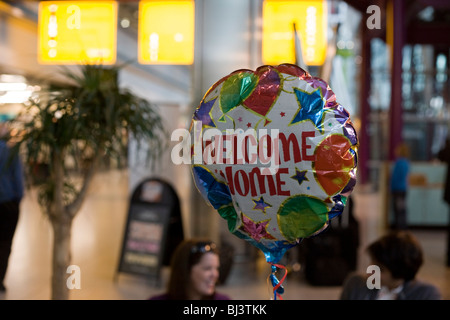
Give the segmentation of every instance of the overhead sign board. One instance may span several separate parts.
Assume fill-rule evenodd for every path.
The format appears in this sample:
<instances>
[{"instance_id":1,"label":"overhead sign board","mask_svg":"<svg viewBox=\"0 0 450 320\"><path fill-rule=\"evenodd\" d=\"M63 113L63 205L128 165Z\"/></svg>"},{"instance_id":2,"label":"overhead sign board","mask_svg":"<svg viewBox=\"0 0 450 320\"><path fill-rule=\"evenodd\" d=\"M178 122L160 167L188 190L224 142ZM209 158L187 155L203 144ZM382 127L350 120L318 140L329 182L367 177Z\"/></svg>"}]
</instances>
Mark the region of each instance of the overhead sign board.
<instances>
[{"instance_id":1,"label":"overhead sign board","mask_svg":"<svg viewBox=\"0 0 450 320\"><path fill-rule=\"evenodd\" d=\"M114 64L116 60L117 14L117 3L114 1L41 1L39 5L38 42L38 61L42 64Z\"/></svg>"},{"instance_id":2,"label":"overhead sign board","mask_svg":"<svg viewBox=\"0 0 450 320\"><path fill-rule=\"evenodd\" d=\"M326 1L321 0L297 1L281 0L283 1L265 0L263 4L263 27L262 50L262 56L264 64L274 65L282 63L295 63L296 59L295 36L299 38L301 45L301 49L304 62L308 65L322 65L325 61L327 45L327 10ZM296 30L297 34L293 31Z\"/></svg>"},{"instance_id":3,"label":"overhead sign board","mask_svg":"<svg viewBox=\"0 0 450 320\"><path fill-rule=\"evenodd\" d=\"M193 63L194 59L194 41L195 19L195 5L193 0L179 0L177 1L140 1L139 6L138 45L138 59L141 64L181 64L188 65Z\"/></svg>"}]
</instances>

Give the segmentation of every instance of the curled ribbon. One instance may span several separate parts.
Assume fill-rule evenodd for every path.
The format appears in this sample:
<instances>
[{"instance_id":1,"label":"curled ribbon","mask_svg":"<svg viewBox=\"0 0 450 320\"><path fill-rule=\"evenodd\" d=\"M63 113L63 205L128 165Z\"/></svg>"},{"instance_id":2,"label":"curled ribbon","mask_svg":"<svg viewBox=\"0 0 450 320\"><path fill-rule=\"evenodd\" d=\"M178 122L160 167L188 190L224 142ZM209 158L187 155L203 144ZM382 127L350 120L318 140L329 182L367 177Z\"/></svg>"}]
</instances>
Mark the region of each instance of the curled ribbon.
<instances>
[{"instance_id":1,"label":"curled ribbon","mask_svg":"<svg viewBox=\"0 0 450 320\"><path fill-rule=\"evenodd\" d=\"M281 296L284 292L284 288L282 285L287 275L287 269L284 265L276 264L269 262L271 264L272 268L272 273L269 275L268 280L270 279L273 287L274 300L277 300L277 296L279 300L283 300ZM285 270L284 271L283 277L279 281L277 277L276 278L277 268Z\"/></svg>"}]
</instances>

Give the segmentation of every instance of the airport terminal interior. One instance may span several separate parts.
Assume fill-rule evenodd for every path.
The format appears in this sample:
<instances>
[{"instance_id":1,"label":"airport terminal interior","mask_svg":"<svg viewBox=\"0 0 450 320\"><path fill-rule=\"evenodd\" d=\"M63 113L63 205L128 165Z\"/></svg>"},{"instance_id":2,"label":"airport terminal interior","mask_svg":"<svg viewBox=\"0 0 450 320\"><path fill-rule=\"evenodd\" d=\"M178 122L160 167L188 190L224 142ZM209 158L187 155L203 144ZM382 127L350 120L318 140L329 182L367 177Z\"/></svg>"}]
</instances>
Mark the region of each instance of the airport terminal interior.
<instances>
[{"instance_id":1,"label":"airport terminal interior","mask_svg":"<svg viewBox=\"0 0 450 320\"><path fill-rule=\"evenodd\" d=\"M150 102L160 114L167 135L160 138L167 143L154 160L144 157L150 147L130 136L119 160L103 158L71 226L70 263L78 277L75 286L68 285L70 300L145 300L164 291L170 274L169 264L162 261L166 252L152 252L147 258L145 250L128 247L129 226L133 219L136 190L147 186L147 197L160 190L145 182L162 182L172 191L169 206L178 203L174 215L160 220L161 230L156 228L160 248L168 249L167 239L203 237L215 241L221 250L222 278L216 290L238 300L267 300L273 298L272 287L268 280L271 269L260 249L229 232L229 225L203 198L195 183L192 164L174 162L173 151L179 140L170 138L173 132L189 130L194 111L213 84L237 70L254 70L263 65L295 64L327 83L346 112L358 136L356 183L341 217L356 222L357 237L351 245L355 253L352 270L366 274L370 261L366 251L367 246L393 228L394 219L389 184L390 174L396 155L396 147L403 142L409 147L410 172L406 199L407 229L418 238L424 253L424 261L417 278L437 286L444 300L450 300L450 270L448 258L450 230L450 209L444 198L447 164L437 157L450 133L450 39L444 36L450 32L450 2L434 0L285 0L178 0L164 12L163 1L79 1L0 1L0 121L13 120L35 101L58 86L70 86L70 80L64 77L64 71L78 72L80 65L98 63L100 58L105 67L120 66L118 80L121 87ZM39 203L39 185L50 178L44 162L26 171L26 185L4 284L7 290L0 293L2 300L52 300L52 282L53 230L50 220ZM325 267L327 275L313 281L308 271L307 247L312 243L305 239L287 251L280 261L287 269L283 300L339 300L343 281L324 281L342 275L341 265L331 263ZM179 221L179 229L167 229L170 218ZM131 266L149 261L156 264L149 269ZM94 47L102 38L105 48ZM273 118L262 117L270 127ZM225 115L216 123L226 123ZM143 237L153 241L154 234ZM327 230L315 238L325 237ZM128 265L123 260L132 257Z\"/></svg>"}]
</instances>

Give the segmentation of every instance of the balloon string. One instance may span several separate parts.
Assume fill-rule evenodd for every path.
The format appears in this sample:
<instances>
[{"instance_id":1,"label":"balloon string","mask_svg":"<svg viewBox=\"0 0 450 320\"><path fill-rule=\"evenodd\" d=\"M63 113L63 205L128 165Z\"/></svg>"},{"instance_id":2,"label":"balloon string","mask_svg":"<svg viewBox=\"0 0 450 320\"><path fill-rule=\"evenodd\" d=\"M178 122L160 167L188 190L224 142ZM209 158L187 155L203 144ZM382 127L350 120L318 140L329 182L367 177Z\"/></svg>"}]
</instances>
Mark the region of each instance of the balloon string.
<instances>
[{"instance_id":1,"label":"balloon string","mask_svg":"<svg viewBox=\"0 0 450 320\"><path fill-rule=\"evenodd\" d=\"M271 265L284 270L284 274L280 281L279 279L277 284L273 286L274 300L278 299L277 298L277 297L281 300L283 300L278 290L281 287L283 289L281 286L283 282L284 282L288 272L286 267L282 265L269 262ZM276 268L275 271L272 272L272 275L275 276Z\"/></svg>"}]
</instances>

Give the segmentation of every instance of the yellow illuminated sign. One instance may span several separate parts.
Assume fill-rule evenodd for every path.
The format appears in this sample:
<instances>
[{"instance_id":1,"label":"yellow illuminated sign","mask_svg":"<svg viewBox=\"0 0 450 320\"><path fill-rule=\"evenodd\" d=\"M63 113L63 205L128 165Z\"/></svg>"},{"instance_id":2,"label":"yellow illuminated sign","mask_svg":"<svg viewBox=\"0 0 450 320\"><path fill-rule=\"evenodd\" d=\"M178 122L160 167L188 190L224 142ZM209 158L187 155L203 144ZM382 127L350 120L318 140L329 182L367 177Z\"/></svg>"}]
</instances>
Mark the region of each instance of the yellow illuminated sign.
<instances>
[{"instance_id":1,"label":"yellow illuminated sign","mask_svg":"<svg viewBox=\"0 0 450 320\"><path fill-rule=\"evenodd\" d=\"M41 1L39 5L39 30L38 59L40 64L114 64L116 60L117 16L117 3L114 1Z\"/></svg>"},{"instance_id":2,"label":"yellow illuminated sign","mask_svg":"<svg viewBox=\"0 0 450 320\"><path fill-rule=\"evenodd\" d=\"M138 59L141 64L192 64L194 60L194 42L195 14L194 1L186 0L180 0L178 1L141 1L139 5L138 47Z\"/></svg>"},{"instance_id":3,"label":"yellow illuminated sign","mask_svg":"<svg viewBox=\"0 0 450 320\"><path fill-rule=\"evenodd\" d=\"M301 1L287 1L265 0L263 4L263 26L262 49L262 58L264 63L271 65L283 63L295 63L295 49L294 24L300 39L303 56L303 59L307 65L322 65L325 61L327 41L326 36L327 24L327 12L326 1L321 0Z\"/></svg>"}]
</instances>

